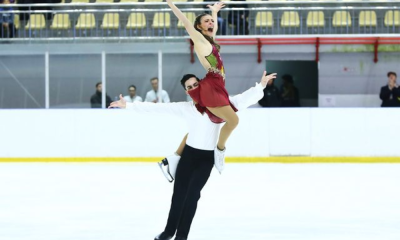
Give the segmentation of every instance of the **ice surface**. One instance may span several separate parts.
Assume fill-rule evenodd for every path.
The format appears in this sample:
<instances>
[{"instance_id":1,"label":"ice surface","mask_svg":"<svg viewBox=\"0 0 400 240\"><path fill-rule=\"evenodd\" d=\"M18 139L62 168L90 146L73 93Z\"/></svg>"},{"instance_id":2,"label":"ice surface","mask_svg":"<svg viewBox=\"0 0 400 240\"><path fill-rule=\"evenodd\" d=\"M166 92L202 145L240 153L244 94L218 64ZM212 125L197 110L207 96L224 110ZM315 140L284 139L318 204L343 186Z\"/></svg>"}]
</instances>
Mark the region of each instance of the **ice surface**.
<instances>
[{"instance_id":1,"label":"ice surface","mask_svg":"<svg viewBox=\"0 0 400 240\"><path fill-rule=\"evenodd\" d=\"M225 171L220 176L215 169L203 191L189 237L190 240L366 240L400 240L400 164L227 164ZM167 182L156 163L1 163L0 168L0 240L151 240L164 229L169 209L173 185Z\"/></svg>"}]
</instances>

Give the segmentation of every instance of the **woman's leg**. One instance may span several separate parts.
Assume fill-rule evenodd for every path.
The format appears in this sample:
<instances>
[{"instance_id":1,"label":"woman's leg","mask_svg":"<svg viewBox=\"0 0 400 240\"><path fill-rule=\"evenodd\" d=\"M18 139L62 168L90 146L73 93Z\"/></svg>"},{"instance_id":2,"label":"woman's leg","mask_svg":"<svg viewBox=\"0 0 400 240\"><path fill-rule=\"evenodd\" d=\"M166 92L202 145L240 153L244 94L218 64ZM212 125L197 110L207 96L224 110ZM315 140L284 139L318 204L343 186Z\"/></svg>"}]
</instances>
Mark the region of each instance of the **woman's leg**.
<instances>
[{"instance_id":1,"label":"woman's leg","mask_svg":"<svg viewBox=\"0 0 400 240\"><path fill-rule=\"evenodd\" d=\"M176 154L180 156L182 156L182 154L184 147L185 147L188 134L186 134L183 139L178 148L176 151Z\"/></svg>"},{"instance_id":2,"label":"woman's leg","mask_svg":"<svg viewBox=\"0 0 400 240\"><path fill-rule=\"evenodd\" d=\"M225 147L226 142L232 132L237 126L239 122L239 119L237 115L230 105L226 106L214 108L211 108L207 107L208 110L216 116L226 121L225 125L222 128L220 133L219 140L217 146L219 150L223 150Z\"/></svg>"}]
</instances>

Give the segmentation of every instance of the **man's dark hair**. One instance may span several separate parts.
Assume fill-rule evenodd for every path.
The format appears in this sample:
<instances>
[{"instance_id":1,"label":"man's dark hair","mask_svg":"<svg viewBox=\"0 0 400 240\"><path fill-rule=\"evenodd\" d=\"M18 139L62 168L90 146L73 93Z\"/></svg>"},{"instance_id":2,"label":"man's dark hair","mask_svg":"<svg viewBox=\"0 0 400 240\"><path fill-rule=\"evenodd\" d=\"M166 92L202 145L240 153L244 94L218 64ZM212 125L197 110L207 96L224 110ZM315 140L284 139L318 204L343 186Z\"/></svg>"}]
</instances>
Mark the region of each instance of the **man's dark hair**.
<instances>
[{"instance_id":1,"label":"man's dark hair","mask_svg":"<svg viewBox=\"0 0 400 240\"><path fill-rule=\"evenodd\" d=\"M97 84L96 82L96 89L101 83L102 85L102 82L98 82Z\"/></svg>"},{"instance_id":2,"label":"man's dark hair","mask_svg":"<svg viewBox=\"0 0 400 240\"><path fill-rule=\"evenodd\" d=\"M158 81L159 80L158 77L154 77L150 79L150 82L154 81L152 80L157 80Z\"/></svg>"},{"instance_id":3,"label":"man's dark hair","mask_svg":"<svg viewBox=\"0 0 400 240\"><path fill-rule=\"evenodd\" d=\"M394 75L397 79L397 74L394 72L391 71L387 73L387 77L391 77L389 76Z\"/></svg>"},{"instance_id":4,"label":"man's dark hair","mask_svg":"<svg viewBox=\"0 0 400 240\"><path fill-rule=\"evenodd\" d=\"M196 76L193 74L187 74L183 76L180 82L181 82L181 84L186 91L185 84L185 82L191 78L193 78L193 77L197 79L197 81L200 81L200 79Z\"/></svg>"},{"instance_id":5,"label":"man's dark hair","mask_svg":"<svg viewBox=\"0 0 400 240\"><path fill-rule=\"evenodd\" d=\"M127 88L129 89L133 87L135 90L137 89L135 85L131 85Z\"/></svg>"},{"instance_id":6,"label":"man's dark hair","mask_svg":"<svg viewBox=\"0 0 400 240\"><path fill-rule=\"evenodd\" d=\"M293 83L293 77L292 76L288 74L284 74L282 77L282 79L288 82L289 83Z\"/></svg>"}]
</instances>

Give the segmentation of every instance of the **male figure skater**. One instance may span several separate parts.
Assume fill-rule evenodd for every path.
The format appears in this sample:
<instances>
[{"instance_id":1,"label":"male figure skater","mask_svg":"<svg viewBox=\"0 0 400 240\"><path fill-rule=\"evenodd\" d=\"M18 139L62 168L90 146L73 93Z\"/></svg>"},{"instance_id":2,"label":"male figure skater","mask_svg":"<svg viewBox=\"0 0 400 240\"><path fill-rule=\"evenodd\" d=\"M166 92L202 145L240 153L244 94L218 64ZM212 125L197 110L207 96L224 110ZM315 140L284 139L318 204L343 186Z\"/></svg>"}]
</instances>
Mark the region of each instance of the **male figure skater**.
<instances>
[{"instance_id":1,"label":"male figure skater","mask_svg":"<svg viewBox=\"0 0 400 240\"><path fill-rule=\"evenodd\" d=\"M185 118L188 124L189 130L184 148L176 172L173 196L167 224L164 231L154 238L157 240L170 240L176 234L175 240L187 240L191 224L197 208L197 203L200 197L200 193L209 178L214 162L214 150L217 142L221 124L212 123L207 115L202 115L196 108L194 102L165 103L161 104L147 103L127 103L120 95L120 100L112 103L110 107L114 107L125 108L140 113L149 113L172 114ZM232 97L231 101L237 109L242 110L259 101L263 96L263 91L269 80L274 79L276 74L267 75L265 71L260 82L253 87L241 94ZM185 75L180 82L187 92L198 87L199 79L192 75Z\"/></svg>"}]
</instances>

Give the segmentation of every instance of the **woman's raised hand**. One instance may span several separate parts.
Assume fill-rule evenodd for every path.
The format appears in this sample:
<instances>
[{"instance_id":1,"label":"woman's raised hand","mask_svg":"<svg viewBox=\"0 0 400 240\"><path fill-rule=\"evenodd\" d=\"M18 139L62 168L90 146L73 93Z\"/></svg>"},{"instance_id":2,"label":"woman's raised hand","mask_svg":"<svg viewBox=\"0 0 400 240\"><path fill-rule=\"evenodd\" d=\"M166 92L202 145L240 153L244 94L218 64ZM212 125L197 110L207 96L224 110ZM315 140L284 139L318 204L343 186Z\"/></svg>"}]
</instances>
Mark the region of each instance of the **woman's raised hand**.
<instances>
[{"instance_id":1,"label":"woman's raised hand","mask_svg":"<svg viewBox=\"0 0 400 240\"><path fill-rule=\"evenodd\" d=\"M225 5L223 2L216 2L215 4L211 5L207 5L207 7L209 7L211 11L215 12L219 12L220 10L221 9L226 6Z\"/></svg>"}]
</instances>

